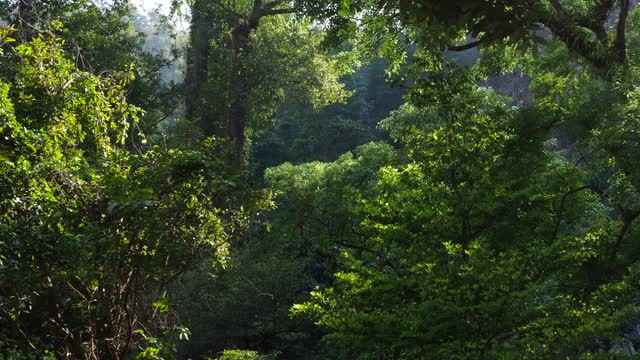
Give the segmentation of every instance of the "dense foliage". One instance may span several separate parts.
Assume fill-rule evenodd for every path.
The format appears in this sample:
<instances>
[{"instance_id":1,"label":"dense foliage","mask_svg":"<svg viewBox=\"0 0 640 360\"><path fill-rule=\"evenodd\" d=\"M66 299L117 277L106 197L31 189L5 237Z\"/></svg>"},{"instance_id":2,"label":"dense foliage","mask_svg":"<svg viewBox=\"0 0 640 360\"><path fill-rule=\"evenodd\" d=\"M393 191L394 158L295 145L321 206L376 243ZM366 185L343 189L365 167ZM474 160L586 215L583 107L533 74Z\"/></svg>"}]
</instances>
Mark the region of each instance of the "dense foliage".
<instances>
[{"instance_id":1,"label":"dense foliage","mask_svg":"<svg viewBox=\"0 0 640 360\"><path fill-rule=\"evenodd\" d=\"M135 359L595 359L634 358L640 345L640 170L640 9L632 0L420 1L325 0L190 0L190 33L179 33L169 22L180 15L180 1L170 1L173 13L140 14L129 0L0 1L0 272L0 358Z\"/></svg>"},{"instance_id":2,"label":"dense foliage","mask_svg":"<svg viewBox=\"0 0 640 360\"><path fill-rule=\"evenodd\" d=\"M291 18L292 9L286 8L286 1L237 1L199 0L192 3L191 45L187 73L187 84L191 94L187 98L187 115L208 135L216 135L232 142L231 163L237 168L244 167L245 136L263 131L269 125L272 115L285 97L293 98L311 105L316 108L344 100L349 95L338 78L351 71L348 53L329 54L320 48L324 33L312 25L311 21Z\"/></svg>"},{"instance_id":3,"label":"dense foliage","mask_svg":"<svg viewBox=\"0 0 640 360\"><path fill-rule=\"evenodd\" d=\"M226 167L218 154L216 140L207 140L198 149L187 150L150 147L143 152L130 152L124 145L129 127L135 125L139 110L126 103L124 89L132 75L124 73L102 78L79 70L66 58L62 49L64 41L52 35L45 35L5 52L11 63L12 84L2 83L2 166L1 249L2 326L3 338L12 339L7 345L30 346L42 350L52 347L57 353L73 357L122 358L133 352L143 338L158 337L168 330L179 330L179 324L165 314L169 307L165 292L183 272L208 257L224 264L230 239L239 234L253 208L267 206L261 195L242 185L243 179ZM250 206L238 208L245 200Z\"/></svg>"}]
</instances>

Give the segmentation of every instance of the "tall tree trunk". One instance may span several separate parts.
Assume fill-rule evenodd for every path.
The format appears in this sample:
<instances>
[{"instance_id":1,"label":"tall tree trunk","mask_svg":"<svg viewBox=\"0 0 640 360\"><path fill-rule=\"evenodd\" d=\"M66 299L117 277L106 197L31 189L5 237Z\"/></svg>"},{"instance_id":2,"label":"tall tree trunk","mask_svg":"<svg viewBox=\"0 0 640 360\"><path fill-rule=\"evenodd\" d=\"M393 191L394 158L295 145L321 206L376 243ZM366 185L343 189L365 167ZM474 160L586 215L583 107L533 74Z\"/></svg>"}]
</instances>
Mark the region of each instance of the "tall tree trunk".
<instances>
[{"instance_id":1,"label":"tall tree trunk","mask_svg":"<svg viewBox=\"0 0 640 360\"><path fill-rule=\"evenodd\" d=\"M209 75L210 41L215 34L214 28L211 26L212 16L210 12L208 0L196 0L192 7L192 16L190 36L190 44L187 67L186 82L188 89L185 101L187 118L196 121L205 132L209 132L206 128L214 125L207 118L207 86Z\"/></svg>"},{"instance_id":2,"label":"tall tree trunk","mask_svg":"<svg viewBox=\"0 0 640 360\"><path fill-rule=\"evenodd\" d=\"M230 143L231 147L229 163L236 169L242 169L244 162L244 157L245 131L249 110L250 92L254 84L247 71L244 54L250 51L250 36L257 26L253 27L249 24L248 26L239 26L234 29L231 40L231 77L228 83L229 88L227 92L230 95L228 99L228 110L225 114L224 125L225 123L225 137Z\"/></svg>"},{"instance_id":3,"label":"tall tree trunk","mask_svg":"<svg viewBox=\"0 0 640 360\"><path fill-rule=\"evenodd\" d=\"M251 54L251 47L250 38L257 30L261 19L264 14L263 0L254 0L252 10L245 18L238 21L231 35L231 56L232 60L231 71L232 76L229 82L230 89L226 92L231 95L228 104L229 108L224 122L226 126L226 138L231 144L230 165L237 169L242 169L245 158L244 150L246 125L249 115L250 92L257 85L249 73L247 66L247 54Z\"/></svg>"},{"instance_id":4,"label":"tall tree trunk","mask_svg":"<svg viewBox=\"0 0 640 360\"><path fill-rule=\"evenodd\" d=\"M33 22L34 18L32 0L18 0L17 19L16 23L20 34L20 38L23 43L30 42L33 38Z\"/></svg>"},{"instance_id":5,"label":"tall tree trunk","mask_svg":"<svg viewBox=\"0 0 640 360\"><path fill-rule=\"evenodd\" d=\"M228 164L239 170L243 168L244 160L245 131L250 113L249 103L251 90L256 86L255 79L251 78L247 55L251 53L251 35L256 32L262 17L280 14L291 13L294 9L274 9L285 3L281 1L264 2L260 0L253 0L251 11L247 13L238 13L215 0L196 0L192 8L191 49L187 78L191 91L187 99L187 116L199 123L203 133L207 136L216 135L228 143ZM227 43L223 45L228 52L228 57L223 61L228 65L223 69L218 69L222 73L212 78L211 62L213 57L211 43L215 36L227 30L231 30ZM210 81L219 81L217 88L219 93L211 94ZM213 28L221 24L228 26L219 32Z\"/></svg>"}]
</instances>

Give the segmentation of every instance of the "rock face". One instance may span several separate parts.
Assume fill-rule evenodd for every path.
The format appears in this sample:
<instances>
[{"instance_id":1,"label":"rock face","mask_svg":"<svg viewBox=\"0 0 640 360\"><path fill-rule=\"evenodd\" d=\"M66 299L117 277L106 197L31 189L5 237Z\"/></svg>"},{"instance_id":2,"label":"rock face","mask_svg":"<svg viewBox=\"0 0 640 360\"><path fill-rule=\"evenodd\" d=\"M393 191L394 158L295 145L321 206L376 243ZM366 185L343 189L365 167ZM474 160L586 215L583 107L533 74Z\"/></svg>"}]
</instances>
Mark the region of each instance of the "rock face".
<instances>
[{"instance_id":1,"label":"rock face","mask_svg":"<svg viewBox=\"0 0 640 360\"><path fill-rule=\"evenodd\" d=\"M612 344L610 351L610 353L621 353L629 355L636 355L640 347L640 322L635 321L629 324L625 333L625 334L621 340Z\"/></svg>"},{"instance_id":2,"label":"rock face","mask_svg":"<svg viewBox=\"0 0 640 360\"><path fill-rule=\"evenodd\" d=\"M628 339L637 345L640 345L640 323L635 323L631 325L628 333L627 336Z\"/></svg>"},{"instance_id":3,"label":"rock face","mask_svg":"<svg viewBox=\"0 0 640 360\"><path fill-rule=\"evenodd\" d=\"M516 69L514 72L494 77L488 80L486 84L491 87L497 92L512 98L512 105L521 108L533 102L533 93L530 91L529 86L531 81L530 77L523 73L520 69Z\"/></svg>"},{"instance_id":4,"label":"rock face","mask_svg":"<svg viewBox=\"0 0 640 360\"><path fill-rule=\"evenodd\" d=\"M623 336L615 341L609 343L605 342L600 339L595 339L588 350L584 352L588 354L603 354L607 353L612 354L632 356L640 354L640 320L632 320L625 327L625 331Z\"/></svg>"},{"instance_id":5,"label":"rock face","mask_svg":"<svg viewBox=\"0 0 640 360\"><path fill-rule=\"evenodd\" d=\"M626 338L623 338L623 339L617 342L613 343L610 350L609 349L609 353L616 354L616 353L620 354L620 353L628 355L634 355L637 353L636 348L632 341Z\"/></svg>"}]
</instances>

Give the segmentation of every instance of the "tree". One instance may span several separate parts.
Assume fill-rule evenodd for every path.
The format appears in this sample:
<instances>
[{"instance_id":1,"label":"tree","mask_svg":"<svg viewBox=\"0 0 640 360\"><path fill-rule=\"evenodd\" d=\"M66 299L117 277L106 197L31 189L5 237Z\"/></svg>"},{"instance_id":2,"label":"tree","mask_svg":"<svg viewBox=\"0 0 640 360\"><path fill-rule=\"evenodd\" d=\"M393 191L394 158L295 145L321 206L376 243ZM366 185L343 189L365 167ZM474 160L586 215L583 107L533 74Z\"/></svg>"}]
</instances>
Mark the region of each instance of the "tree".
<instances>
[{"instance_id":1,"label":"tree","mask_svg":"<svg viewBox=\"0 0 640 360\"><path fill-rule=\"evenodd\" d=\"M129 72L100 77L78 70L64 52L64 40L48 34L11 49L2 55L10 67L12 76L2 80L1 97L0 188L4 196L0 206L0 343L2 347L29 349L35 352L49 350L62 358L126 358L137 354L149 344L142 356L160 355L172 348L161 349L159 338L182 329L172 314L166 291L192 264L213 259L224 263L230 237L241 232L253 208L265 206L261 192L252 192L218 157L215 142L209 141L191 151L153 147L142 153L131 153L124 145L129 126L136 121L140 110L126 103L125 87L132 76ZM245 208L237 205L248 200Z\"/></svg>"},{"instance_id":2,"label":"tree","mask_svg":"<svg viewBox=\"0 0 640 360\"><path fill-rule=\"evenodd\" d=\"M389 78L385 75L383 62L379 60L371 64L363 66L354 73L343 80L348 91L353 92L347 103L331 105L316 111L311 106L299 103L291 99L286 100L274 117L278 120L275 127L266 131L252 141L252 159L265 168L279 165L286 162L297 164L312 161L334 161L343 154L369 142L386 139L386 133L378 127L378 122L387 117L392 110L396 110L402 103L405 90L388 83Z\"/></svg>"},{"instance_id":3,"label":"tree","mask_svg":"<svg viewBox=\"0 0 640 360\"><path fill-rule=\"evenodd\" d=\"M338 80L341 75L350 71L350 64L345 64L346 57L329 57L324 54L320 46L323 35L321 31L312 27L310 22L302 20L297 21L290 16L293 11L285 1L249 1L231 2L215 0L195 1L192 7L191 50L187 74L187 83L193 84L187 100L187 116L199 123L205 135L216 135L232 144L230 161L237 168L244 166L245 136L250 132L258 132L267 127L268 122L285 95L296 97L316 106L320 106L345 99L348 94Z\"/></svg>"},{"instance_id":4,"label":"tree","mask_svg":"<svg viewBox=\"0 0 640 360\"><path fill-rule=\"evenodd\" d=\"M537 190L535 184L545 180L538 178L521 179L503 171L523 167L510 151L517 145L518 134L508 130L516 120L516 113L507 109L495 95L475 89L470 82L460 79L462 88L447 89L439 82L439 106L420 108L406 105L385 122L393 137L404 143L408 161L401 165L376 168L373 188L367 196L359 195L360 203L348 218L355 218L365 235L352 245L346 244L333 286L312 292L312 301L293 309L315 315L318 323L332 332L331 339L345 356L357 358L424 358L446 356L465 358L491 357L494 339L511 333L538 312L524 305L538 294L540 284L524 280L538 275L543 270L526 265L541 261L542 245L534 238L548 223L544 215L545 199L536 204L525 205ZM543 159L526 158L529 166L544 166ZM520 207L520 221L514 222L511 216Z\"/></svg>"},{"instance_id":5,"label":"tree","mask_svg":"<svg viewBox=\"0 0 640 360\"><path fill-rule=\"evenodd\" d=\"M308 303L294 307L294 311L310 315L330 333L326 338L338 344L336 357L385 358L598 358L597 352L611 352L601 357L624 356L623 344L631 343L626 334L640 319L634 300L638 291L637 220L637 172L631 165L639 152L635 141L637 82L636 59L638 9L627 15L623 1L617 23L609 32L606 47L586 49L549 25L553 34L541 53L520 49L513 42L483 38L483 57L475 68L463 71L449 63L415 61L410 66L417 71L403 74L413 83L408 105L383 123L402 144L408 159L404 165L380 168L373 197L360 197L362 206L354 215L370 235L345 252L334 285L316 289ZM519 65L530 77L535 101L521 109L505 107L506 102L475 86L489 72L508 71ZM413 22L406 24L408 33L439 31L438 25L426 30ZM544 3L534 14L551 13L564 7ZM589 8L568 8L573 15ZM465 36L469 30L454 26ZM587 41L600 41L594 34ZM444 37L444 45L454 37Z\"/></svg>"},{"instance_id":6,"label":"tree","mask_svg":"<svg viewBox=\"0 0 640 360\"><path fill-rule=\"evenodd\" d=\"M263 215L266 226L254 226L244 239L233 247L226 271L213 273L204 267L190 273L184 286L176 293L176 303L182 320L192 331L191 341L183 347L180 355L185 358L214 357L224 349L249 349L266 354L277 353L279 358L294 359L325 359L326 354L320 343L322 332L307 319L289 318L289 308L294 304L306 300L308 290L319 284L330 284L339 251L334 248L359 243L354 237L361 229L352 213L357 201L353 195L367 190L375 173L371 169L396 161L396 155L391 146L381 143L372 143L360 147L351 154L346 154L334 163L312 163L296 166L287 164L268 170L266 177L269 187L278 194L276 209Z\"/></svg>"},{"instance_id":7,"label":"tree","mask_svg":"<svg viewBox=\"0 0 640 360\"><path fill-rule=\"evenodd\" d=\"M18 42L27 42L42 32L46 32L51 21L62 21L65 26L59 36L65 39L64 47L68 54L73 54L74 61L79 69L97 74L132 71L136 78L128 82L127 101L146 110L141 115L141 121L130 128L129 140L136 139L139 130L152 133L160 120L173 113L178 106L179 99L172 84L162 82L160 71L171 63L164 54L155 54L145 49L145 34L135 29L132 23L141 16L129 0L116 1L109 5L93 0L63 0L49 1L31 0L27 1L3 0L0 5L0 18L9 23L14 23L20 30Z\"/></svg>"},{"instance_id":8,"label":"tree","mask_svg":"<svg viewBox=\"0 0 640 360\"><path fill-rule=\"evenodd\" d=\"M578 3L558 0L544 1L539 0L482 2L466 0L446 1L437 0L427 1L388 1L382 2L366 0L330 1L303 1L296 2L300 10L329 22L336 35L354 35L361 30L382 37L388 45L399 39L398 33L405 35L404 39L417 43L420 47L416 53L425 60L440 58L443 50L462 51L478 46L483 47L493 43L506 41L513 44L525 44L535 42L543 28L548 30L557 38L563 42L575 53L586 60L596 68L605 72L613 65L627 63L626 27L629 14L633 7L632 0L579 1ZM612 13L616 15L616 22L613 31L609 31ZM358 27L357 22L366 25Z\"/></svg>"}]
</instances>

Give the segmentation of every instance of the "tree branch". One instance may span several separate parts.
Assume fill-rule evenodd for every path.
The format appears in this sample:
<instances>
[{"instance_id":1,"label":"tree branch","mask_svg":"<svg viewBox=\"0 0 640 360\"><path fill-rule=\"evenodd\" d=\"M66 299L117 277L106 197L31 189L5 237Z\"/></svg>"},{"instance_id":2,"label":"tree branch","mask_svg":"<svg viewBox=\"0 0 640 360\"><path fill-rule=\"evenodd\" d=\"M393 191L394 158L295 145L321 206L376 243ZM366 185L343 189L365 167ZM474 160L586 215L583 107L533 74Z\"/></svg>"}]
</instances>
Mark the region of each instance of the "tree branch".
<instances>
[{"instance_id":1,"label":"tree branch","mask_svg":"<svg viewBox=\"0 0 640 360\"><path fill-rule=\"evenodd\" d=\"M216 5L222 10L235 18L235 20L242 18L242 15L235 11L229 7L225 5L219 0L214 0L212 3Z\"/></svg>"},{"instance_id":2,"label":"tree branch","mask_svg":"<svg viewBox=\"0 0 640 360\"><path fill-rule=\"evenodd\" d=\"M290 14L295 12L295 9L293 8L282 8L278 9L265 10L262 15L269 16L283 14Z\"/></svg>"},{"instance_id":3,"label":"tree branch","mask_svg":"<svg viewBox=\"0 0 640 360\"><path fill-rule=\"evenodd\" d=\"M595 33L598 38L603 45L606 45L608 38L606 30L606 27L608 20L609 15L613 8L615 4L615 0L601 0L597 2L593 12L589 14L587 18L583 20L584 25Z\"/></svg>"},{"instance_id":4,"label":"tree branch","mask_svg":"<svg viewBox=\"0 0 640 360\"><path fill-rule=\"evenodd\" d=\"M562 220L562 214L564 210L565 200L566 202L567 197L571 195L579 192L585 190L591 190L595 192L597 191L596 185L589 184L573 189L562 195L560 203L556 211L556 218L553 235L554 240L557 236Z\"/></svg>"},{"instance_id":5,"label":"tree branch","mask_svg":"<svg viewBox=\"0 0 640 360\"><path fill-rule=\"evenodd\" d=\"M478 46L479 45L483 42L484 42L484 39L480 39L467 44L461 45L447 45L447 50L451 51L458 52L464 51Z\"/></svg>"},{"instance_id":6,"label":"tree branch","mask_svg":"<svg viewBox=\"0 0 640 360\"><path fill-rule=\"evenodd\" d=\"M602 52L603 45L598 41L594 41L587 36L582 29L586 29L577 25L574 21L574 19L547 11L540 14L539 22L548 27L555 36L566 45L569 49L578 54L590 62L598 69L606 69L610 62L610 53L606 47Z\"/></svg>"},{"instance_id":7,"label":"tree branch","mask_svg":"<svg viewBox=\"0 0 640 360\"><path fill-rule=\"evenodd\" d=\"M630 209L620 208L622 215L623 224L613 248L612 249L608 259L610 274L614 274L614 265L615 259L618 253L624 242L625 237L630 228L633 223L640 215L640 210L636 209L628 210Z\"/></svg>"},{"instance_id":8,"label":"tree branch","mask_svg":"<svg viewBox=\"0 0 640 360\"><path fill-rule=\"evenodd\" d=\"M569 17L569 16L560 3L559 0L550 0L551 3L554 9L563 16L565 17Z\"/></svg>"},{"instance_id":9,"label":"tree branch","mask_svg":"<svg viewBox=\"0 0 640 360\"><path fill-rule=\"evenodd\" d=\"M572 50L590 62L598 69L605 70L613 63L624 64L626 60L626 41L625 36L626 22L630 8L630 0L619 0L620 8L615 42L609 46L606 26L609 15L615 4L615 0L599 0L591 13L586 18L578 18L566 12L558 0L550 0L553 9L548 8L540 13L539 22L548 27L557 38L563 42ZM585 30L592 32L596 37L596 41L588 35Z\"/></svg>"},{"instance_id":10,"label":"tree branch","mask_svg":"<svg viewBox=\"0 0 640 360\"><path fill-rule=\"evenodd\" d=\"M266 4L265 4L264 8L267 9L272 9L276 7L285 3L287 1L283 0L278 0L276 1L270 2Z\"/></svg>"}]
</instances>

